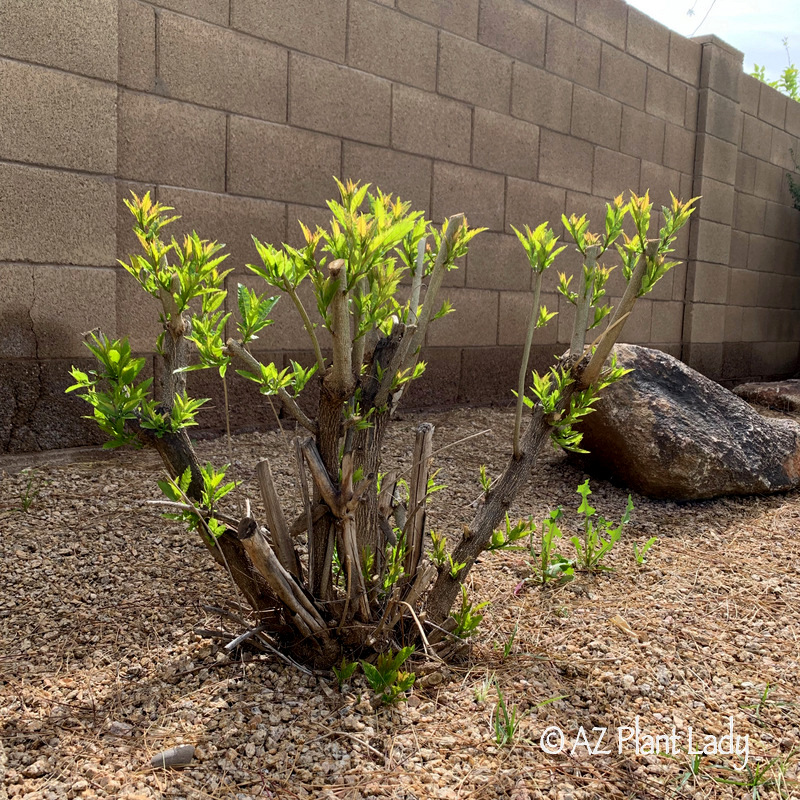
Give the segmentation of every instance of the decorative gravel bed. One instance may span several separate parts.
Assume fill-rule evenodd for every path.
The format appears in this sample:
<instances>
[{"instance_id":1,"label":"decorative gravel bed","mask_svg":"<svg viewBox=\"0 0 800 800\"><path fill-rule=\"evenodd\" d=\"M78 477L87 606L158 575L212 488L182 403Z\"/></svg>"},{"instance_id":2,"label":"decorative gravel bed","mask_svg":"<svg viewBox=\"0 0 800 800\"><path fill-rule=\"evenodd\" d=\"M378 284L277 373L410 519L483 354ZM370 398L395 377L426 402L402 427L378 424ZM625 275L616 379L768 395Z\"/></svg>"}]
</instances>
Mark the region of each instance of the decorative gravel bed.
<instances>
[{"instance_id":1,"label":"decorative gravel bed","mask_svg":"<svg viewBox=\"0 0 800 800\"><path fill-rule=\"evenodd\" d=\"M682 505L634 496L634 516L608 561L613 571L544 590L522 580L531 575L528 552L486 554L467 580L475 599L491 601L466 659L446 667L414 658L417 685L407 703L377 708L361 677L339 691L332 676L309 676L265 653L230 658L218 642L197 636L194 629L243 630L203 607L230 607L234 589L197 540L146 502L158 498L159 463L152 454L130 451L102 460L48 465L44 459L27 471L2 473L0 515L5 540L0 557L0 772L9 798L68 798L539 798L800 797L800 495L729 499ZM398 464L410 462L414 426L424 419L436 425L438 480L449 488L435 495L428 522L453 540L472 515L481 463L497 476L508 455L512 417L506 410L476 409L403 416L390 430L389 445ZM515 513L540 519L555 505L565 508L564 528L576 530L577 486L586 476L554 451L519 498ZM255 462L267 456L288 498L294 479L289 450L280 432L235 436L236 472L251 488ZM606 518L620 518L628 492L594 479L592 502ZM196 746L193 762L183 769L153 769L150 757L179 743ZM520 720L514 741L499 747L495 738L498 691ZM228 461L225 439L200 442L201 458ZM693 749L739 743L741 753L688 753L690 727ZM645 564L637 564L632 547L658 536ZM543 750L560 744L563 731L564 752L552 755ZM648 734L660 748L648 754ZM639 754L634 739L638 719Z\"/></svg>"}]
</instances>

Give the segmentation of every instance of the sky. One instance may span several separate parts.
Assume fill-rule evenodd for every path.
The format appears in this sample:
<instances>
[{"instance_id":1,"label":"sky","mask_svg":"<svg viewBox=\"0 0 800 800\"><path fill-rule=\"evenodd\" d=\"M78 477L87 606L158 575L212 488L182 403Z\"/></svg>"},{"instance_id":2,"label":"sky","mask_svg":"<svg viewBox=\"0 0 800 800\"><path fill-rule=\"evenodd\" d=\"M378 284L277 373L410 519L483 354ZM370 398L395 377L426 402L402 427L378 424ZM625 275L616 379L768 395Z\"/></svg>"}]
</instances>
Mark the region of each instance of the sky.
<instances>
[{"instance_id":1,"label":"sky","mask_svg":"<svg viewBox=\"0 0 800 800\"><path fill-rule=\"evenodd\" d=\"M686 37L713 34L745 53L743 69L751 73L755 64L765 66L768 80L775 80L789 63L783 39L788 37L788 46L792 62L800 67L800 0L666 0L626 0L629 4Z\"/></svg>"}]
</instances>

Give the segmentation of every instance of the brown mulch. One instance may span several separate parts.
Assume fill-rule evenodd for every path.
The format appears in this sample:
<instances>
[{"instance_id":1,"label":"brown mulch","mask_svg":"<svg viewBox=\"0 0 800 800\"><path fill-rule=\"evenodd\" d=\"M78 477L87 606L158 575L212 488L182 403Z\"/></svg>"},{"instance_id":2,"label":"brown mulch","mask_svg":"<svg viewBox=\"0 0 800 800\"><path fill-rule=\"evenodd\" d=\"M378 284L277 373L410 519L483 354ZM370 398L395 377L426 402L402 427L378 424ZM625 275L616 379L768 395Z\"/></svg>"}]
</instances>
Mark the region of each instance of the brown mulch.
<instances>
[{"instance_id":1,"label":"brown mulch","mask_svg":"<svg viewBox=\"0 0 800 800\"><path fill-rule=\"evenodd\" d=\"M18 798L414 798L545 798L800 797L800 493L763 498L733 498L682 505L634 496L634 517L608 561L612 571L544 590L533 584L527 552L486 554L468 579L472 598L491 601L466 659L443 670L416 657L418 684L407 703L376 708L361 677L339 692L332 677L308 676L268 654L242 654L231 660L218 643L194 634L195 628L243 630L203 607L225 605L236 599L230 584L197 540L145 501L158 498L159 463L150 453L120 452L110 459L38 466L2 474L0 510L4 539L0 565L0 775L9 797ZM479 465L498 475L507 457L512 421L509 411L478 409L425 414L436 426L438 481L449 487L435 495L428 522L454 542L480 493ZM555 505L565 508L563 554L570 555L581 472L556 452L544 460L513 512L540 519ZM254 463L266 455L287 494L294 481L291 460L280 432L235 436L235 469L252 496ZM747 769L737 773L743 755L687 753L690 726L695 749L729 731L749 744ZM406 415L390 429L391 461L409 463L418 416ZM628 493L600 480L592 480L592 502L606 518L619 518ZM195 759L183 770L151 769L151 756L178 743L196 745ZM634 753L633 742L616 743L620 726L634 726L638 717L641 733L662 736L660 754ZM495 736L499 692L520 720L514 740L500 747ZM228 459L225 439L199 442L200 457L224 464ZM565 753L543 753L541 735L553 725L564 731ZM637 565L632 547L658 536L645 564ZM601 755L587 752L601 729L607 729Z\"/></svg>"}]
</instances>

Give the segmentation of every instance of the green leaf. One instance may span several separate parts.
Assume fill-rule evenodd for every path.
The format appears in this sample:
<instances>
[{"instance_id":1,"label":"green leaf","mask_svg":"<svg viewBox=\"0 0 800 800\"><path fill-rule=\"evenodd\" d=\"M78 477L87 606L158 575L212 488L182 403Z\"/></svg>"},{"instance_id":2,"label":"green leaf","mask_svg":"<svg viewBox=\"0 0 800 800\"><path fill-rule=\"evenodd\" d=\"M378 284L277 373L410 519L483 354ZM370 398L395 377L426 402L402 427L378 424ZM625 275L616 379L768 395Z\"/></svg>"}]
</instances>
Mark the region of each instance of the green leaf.
<instances>
[{"instance_id":1,"label":"green leaf","mask_svg":"<svg viewBox=\"0 0 800 800\"><path fill-rule=\"evenodd\" d=\"M384 689L383 688L382 676L375 666L366 661L362 661L361 665L369 685L376 691Z\"/></svg>"},{"instance_id":2,"label":"green leaf","mask_svg":"<svg viewBox=\"0 0 800 800\"><path fill-rule=\"evenodd\" d=\"M582 497L581 502L577 511L587 516L588 517L594 515L596 511L588 502L588 498L592 493L589 487L589 480L587 479L584 483L579 486L577 492Z\"/></svg>"}]
</instances>

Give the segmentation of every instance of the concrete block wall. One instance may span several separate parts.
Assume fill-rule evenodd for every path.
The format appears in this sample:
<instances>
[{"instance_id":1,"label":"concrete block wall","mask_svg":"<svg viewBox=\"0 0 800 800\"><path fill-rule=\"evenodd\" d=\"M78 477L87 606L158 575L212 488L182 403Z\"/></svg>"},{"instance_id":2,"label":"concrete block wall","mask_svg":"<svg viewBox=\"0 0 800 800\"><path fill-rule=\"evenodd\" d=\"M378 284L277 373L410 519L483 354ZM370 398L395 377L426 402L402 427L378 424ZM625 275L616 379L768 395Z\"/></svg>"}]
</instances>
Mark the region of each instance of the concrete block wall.
<instances>
[{"instance_id":1,"label":"concrete block wall","mask_svg":"<svg viewBox=\"0 0 800 800\"><path fill-rule=\"evenodd\" d=\"M721 380L794 372L800 333L794 323L799 231L782 176L800 127L796 106L742 75L736 54L721 43L686 40L617 0L105 0L5 0L0 9L0 204L6 224L0 242L0 406L11 411L0 420L0 453L98 442L81 402L63 395L69 364L87 365L81 332L98 326L110 335L129 335L135 349L160 367L152 352L159 312L116 262L137 248L122 198L149 190L183 216L173 233L193 230L228 244L231 288L239 281L254 282L244 265L256 256L250 237L297 243L300 220L325 224L334 175L372 182L411 201L435 219L464 210L473 226L486 226L460 270L448 276L447 291L457 310L431 329L426 349L429 371L408 398L414 404L505 402L510 396L521 350L532 276L511 228L548 220L561 233L561 213L587 213L598 228L606 201L621 192L649 190L657 206L677 195L704 194L698 218L678 243L676 256L684 260L637 309L627 326L626 339L666 349ZM284 302L258 345L279 361L306 357L303 333ZM555 292L555 274L546 283L543 301L562 315L536 337L536 366L544 366L569 340L570 308ZM253 426L270 413L247 386L237 385L238 418ZM620 297L625 284L617 271L608 285L612 300ZM560 269L580 268L573 252L562 255ZM213 381L202 377L197 390L219 394Z\"/></svg>"},{"instance_id":2,"label":"concrete block wall","mask_svg":"<svg viewBox=\"0 0 800 800\"><path fill-rule=\"evenodd\" d=\"M743 54L713 36L702 40L703 55L700 87L694 194L704 196L691 229L688 281L684 307L684 361L713 378L728 383L794 375L797 371L800 335L800 213L793 207L786 173L794 169L791 152L800 153L800 104L742 72Z\"/></svg>"},{"instance_id":3,"label":"concrete block wall","mask_svg":"<svg viewBox=\"0 0 800 800\"><path fill-rule=\"evenodd\" d=\"M79 348L80 332L99 326L116 333L116 204L118 57L118 10L116 0L52 0L48 2L5 0L0 6L0 213L4 221L0 246L0 451L38 450L100 440L82 418L86 404L62 399L71 379L66 371L71 363L90 365Z\"/></svg>"}]
</instances>

